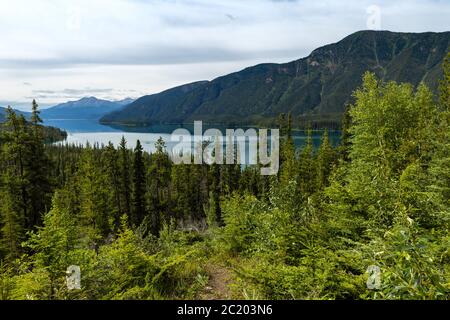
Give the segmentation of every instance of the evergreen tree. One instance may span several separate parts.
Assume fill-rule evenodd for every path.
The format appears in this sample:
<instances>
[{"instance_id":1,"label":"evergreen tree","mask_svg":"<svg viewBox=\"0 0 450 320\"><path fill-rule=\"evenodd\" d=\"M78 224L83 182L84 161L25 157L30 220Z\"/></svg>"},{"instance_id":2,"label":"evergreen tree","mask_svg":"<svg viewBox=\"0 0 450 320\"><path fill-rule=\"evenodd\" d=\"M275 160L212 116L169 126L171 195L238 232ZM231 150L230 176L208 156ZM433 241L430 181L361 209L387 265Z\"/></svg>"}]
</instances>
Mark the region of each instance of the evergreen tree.
<instances>
[{"instance_id":1,"label":"evergreen tree","mask_svg":"<svg viewBox=\"0 0 450 320\"><path fill-rule=\"evenodd\" d=\"M210 173L209 204L209 218L210 216L209 222L211 226L221 226L223 223L222 218L222 214L220 204L220 196L221 192L220 187L220 172L219 168L217 164L210 165Z\"/></svg>"},{"instance_id":2,"label":"evergreen tree","mask_svg":"<svg viewBox=\"0 0 450 320\"><path fill-rule=\"evenodd\" d=\"M6 173L7 181L13 182L14 187L8 187L7 183L4 192L8 193L13 202L18 204L17 213L24 224L24 228L31 228L32 224L30 220L29 212L29 182L27 179L27 161L30 150L27 145L30 140L30 136L26 126L26 122L24 116L18 116L9 105L6 111L6 121L3 126L1 134L2 146L2 161L8 173ZM9 178L14 177L13 180Z\"/></svg>"},{"instance_id":3,"label":"evergreen tree","mask_svg":"<svg viewBox=\"0 0 450 320\"><path fill-rule=\"evenodd\" d=\"M298 185L300 196L305 198L312 194L315 190L316 184L316 168L314 158L314 148L312 138L312 131L308 130L307 134L307 138L306 145L302 149L300 153L299 159L298 178Z\"/></svg>"},{"instance_id":4,"label":"evergreen tree","mask_svg":"<svg viewBox=\"0 0 450 320\"><path fill-rule=\"evenodd\" d=\"M35 269L42 270L48 274L49 288L46 299L57 299L60 288L64 285L67 267L74 263L70 258L70 252L78 245L78 229L76 226L76 222L66 209L61 203L57 192L54 197L52 209L44 216L44 220L43 227L40 227L36 232L32 234L29 240L26 244L35 253L33 256L33 266Z\"/></svg>"},{"instance_id":5,"label":"evergreen tree","mask_svg":"<svg viewBox=\"0 0 450 320\"><path fill-rule=\"evenodd\" d=\"M27 170L26 170L28 185L28 192L30 199L30 211L29 228L34 228L40 225L42 216L45 212L50 203L51 199L52 185L48 178L49 160L45 152L44 139L41 125L42 121L39 115L38 105L34 99L32 105L31 126L31 135L28 148L29 150L29 155L26 160Z\"/></svg>"},{"instance_id":6,"label":"evergreen tree","mask_svg":"<svg viewBox=\"0 0 450 320\"><path fill-rule=\"evenodd\" d=\"M449 52L444 60L442 68L443 68L443 77L440 83L439 91L440 103L443 111L450 111L450 93L449 95L450 87L450 52Z\"/></svg>"},{"instance_id":7,"label":"evergreen tree","mask_svg":"<svg viewBox=\"0 0 450 320\"><path fill-rule=\"evenodd\" d=\"M159 236L159 232L162 224L162 220L169 222L171 218L169 203L170 197L169 189L170 187L170 170L171 172L170 162L163 139L159 138L155 145L156 152L152 155L148 172L148 186L146 194L147 194L148 211L150 215L151 227L152 234L155 236Z\"/></svg>"},{"instance_id":8,"label":"evergreen tree","mask_svg":"<svg viewBox=\"0 0 450 320\"><path fill-rule=\"evenodd\" d=\"M0 220L1 224L0 235L0 259L1 261L3 256L7 261L11 261L19 257L20 253L22 252L20 244L25 238L23 218L20 213L17 201L13 196L17 190L14 190L14 186L13 177L5 175L4 174L2 184L4 185L3 189L0 193L0 196L2 200L0 204ZM9 189L13 187L13 190Z\"/></svg>"},{"instance_id":9,"label":"evergreen tree","mask_svg":"<svg viewBox=\"0 0 450 320\"><path fill-rule=\"evenodd\" d=\"M110 224L110 212L109 191L106 184L107 176L102 170L92 148L88 147L83 151L76 177L79 188L80 210L80 218L81 222L84 227L84 235L87 242L97 248L103 238L108 235L111 229Z\"/></svg>"},{"instance_id":10,"label":"evergreen tree","mask_svg":"<svg viewBox=\"0 0 450 320\"><path fill-rule=\"evenodd\" d=\"M328 182L328 178L330 175L336 156L333 147L330 143L328 134L328 130L325 130L322 139L321 144L318 151L317 158L317 188L321 189L326 186Z\"/></svg>"},{"instance_id":11,"label":"evergreen tree","mask_svg":"<svg viewBox=\"0 0 450 320\"><path fill-rule=\"evenodd\" d=\"M32 102L32 111L31 118L30 120L31 124L35 126L34 129L40 125L43 122L41 118L40 117L40 112L38 109L38 105L36 101L34 99Z\"/></svg>"},{"instance_id":12,"label":"evergreen tree","mask_svg":"<svg viewBox=\"0 0 450 320\"><path fill-rule=\"evenodd\" d=\"M290 112L287 118L287 123L282 126L286 129L283 130L285 135L282 138L280 157L282 160L282 164L280 170L280 181L282 186L288 185L290 181L296 181L298 173L297 167L295 146L292 135L292 117ZM281 117L280 121L285 118Z\"/></svg>"},{"instance_id":13,"label":"evergreen tree","mask_svg":"<svg viewBox=\"0 0 450 320\"><path fill-rule=\"evenodd\" d=\"M146 215L145 210L145 187L146 183L145 178L145 169L143 157L143 149L141 144L138 139L134 152L133 161L133 210L132 208L133 215L133 222L137 227L141 224L143 220Z\"/></svg>"},{"instance_id":14,"label":"evergreen tree","mask_svg":"<svg viewBox=\"0 0 450 320\"><path fill-rule=\"evenodd\" d=\"M130 165L130 161L129 152L127 148L127 142L123 135L119 147L119 159L121 175L121 188L122 202L121 200L123 212L121 212L129 217L131 216L131 180Z\"/></svg>"},{"instance_id":15,"label":"evergreen tree","mask_svg":"<svg viewBox=\"0 0 450 320\"><path fill-rule=\"evenodd\" d=\"M350 130L351 122L350 110L350 106L347 106L342 118L340 143L338 149L339 155L341 160L348 162L349 160L349 153L351 146L351 138L349 130Z\"/></svg>"},{"instance_id":16,"label":"evergreen tree","mask_svg":"<svg viewBox=\"0 0 450 320\"><path fill-rule=\"evenodd\" d=\"M337 176L343 176L344 181L338 189L336 185L331 188L330 196L336 200L337 205L332 208L346 211L342 216L352 212L377 228L391 224L398 215L404 215L399 208L408 208L408 214L413 217L420 212L421 219L427 220L429 216L417 209L417 202L406 193L401 193L401 186L399 181L404 183L408 180L407 176L426 165L434 151L433 142L439 116L430 91L423 84L414 92L412 86L406 84L382 83L373 74L367 73L364 77L363 87L355 92L356 104L351 109L352 125L350 129L351 136L350 163L342 168Z\"/></svg>"},{"instance_id":17,"label":"evergreen tree","mask_svg":"<svg viewBox=\"0 0 450 320\"><path fill-rule=\"evenodd\" d=\"M114 230L118 232L120 225L120 218L124 211L123 209L122 194L121 196L122 186L121 173L119 165L119 158L118 153L113 144L109 142L105 149L104 154L104 161L108 178L108 185L110 185L112 190L111 195L111 203L115 203L114 204L111 214L113 218L113 222Z\"/></svg>"}]
</instances>

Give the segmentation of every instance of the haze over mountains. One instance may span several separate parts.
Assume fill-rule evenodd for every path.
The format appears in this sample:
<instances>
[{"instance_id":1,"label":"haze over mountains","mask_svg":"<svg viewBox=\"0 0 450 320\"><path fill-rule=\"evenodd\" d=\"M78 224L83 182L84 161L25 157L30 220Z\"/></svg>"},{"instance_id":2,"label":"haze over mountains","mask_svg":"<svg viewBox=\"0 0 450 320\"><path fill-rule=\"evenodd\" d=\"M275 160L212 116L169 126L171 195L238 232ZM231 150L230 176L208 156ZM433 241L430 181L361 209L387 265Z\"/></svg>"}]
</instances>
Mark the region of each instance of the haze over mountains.
<instances>
[{"instance_id":1,"label":"haze over mountains","mask_svg":"<svg viewBox=\"0 0 450 320\"><path fill-rule=\"evenodd\" d=\"M79 100L66 102L46 109L41 109L41 118L49 120L50 119L67 119L90 120L98 120L103 116L111 112L122 109L125 106L133 102L135 99L129 98L117 101L112 101L100 99L93 97L86 97ZM0 106L0 122L5 122L6 108ZM27 119L32 113L14 109L17 114L23 114Z\"/></svg>"},{"instance_id":2,"label":"haze over mountains","mask_svg":"<svg viewBox=\"0 0 450 320\"><path fill-rule=\"evenodd\" d=\"M317 119L329 119L338 122L346 106L351 100L351 94L360 85L362 76L367 71L372 71L384 80L394 80L400 82L409 82L417 86L422 80L435 90L441 75L441 64L450 46L450 32L434 33L399 33L384 31L360 31L349 36L338 42L314 50L308 57L284 64L262 64L209 81L196 82L175 88L156 94L142 97L124 108L106 115L99 120L103 123L140 124L165 123L184 123L199 120L215 123L243 123L247 124L266 123L272 121L281 113L292 112L295 123L307 115Z\"/></svg>"}]
</instances>

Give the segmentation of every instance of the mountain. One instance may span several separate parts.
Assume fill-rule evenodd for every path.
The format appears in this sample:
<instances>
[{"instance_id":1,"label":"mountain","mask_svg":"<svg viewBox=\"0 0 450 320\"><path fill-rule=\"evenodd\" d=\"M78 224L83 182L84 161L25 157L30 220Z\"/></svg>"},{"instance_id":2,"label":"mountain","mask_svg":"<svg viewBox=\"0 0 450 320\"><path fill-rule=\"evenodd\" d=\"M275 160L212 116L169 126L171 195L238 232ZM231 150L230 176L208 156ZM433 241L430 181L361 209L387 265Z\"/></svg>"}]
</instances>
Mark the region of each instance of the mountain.
<instances>
[{"instance_id":1,"label":"mountain","mask_svg":"<svg viewBox=\"0 0 450 320\"><path fill-rule=\"evenodd\" d=\"M115 101L113 101L113 102L122 106L125 106L130 104L134 102L135 100L136 99L128 98L124 98L126 99Z\"/></svg>"},{"instance_id":2,"label":"mountain","mask_svg":"<svg viewBox=\"0 0 450 320\"><path fill-rule=\"evenodd\" d=\"M41 110L41 117L44 119L99 119L106 114L115 111L119 110L133 101L134 100L128 98L120 101L111 101L98 99L94 97L86 97L79 100L62 103L50 108Z\"/></svg>"},{"instance_id":3,"label":"mountain","mask_svg":"<svg viewBox=\"0 0 450 320\"><path fill-rule=\"evenodd\" d=\"M384 80L392 80L412 83L416 85L423 81L436 90L441 73L441 64L449 48L450 40L450 32L436 33L398 33L386 31L360 31L349 36L338 42L314 50L308 57L284 64L262 64L210 81L199 82L171 89L158 94L142 97L121 110L108 114L101 118L101 123L141 124L164 123L182 123L201 120L213 123L241 124L272 123L279 113L291 112L297 125L307 118L338 123L347 103L351 101L353 92L361 83L362 74L366 71L372 71Z\"/></svg>"},{"instance_id":4,"label":"mountain","mask_svg":"<svg viewBox=\"0 0 450 320\"><path fill-rule=\"evenodd\" d=\"M6 109L2 107L0 107L0 122L4 122L5 121Z\"/></svg>"},{"instance_id":5,"label":"mountain","mask_svg":"<svg viewBox=\"0 0 450 320\"><path fill-rule=\"evenodd\" d=\"M176 110L171 111L170 108L179 104L189 94L193 92L194 90L203 88L209 81L201 81L184 85L167 90L161 93L142 97L127 106L121 110L126 110L126 112L117 111L105 116L100 120L102 121L116 115L125 116L127 120L123 122L135 123L135 121L131 119L145 119L144 122L148 119L157 119L164 118L164 121L169 122L179 122L181 118L175 118L176 114L169 115L165 118L164 114L166 111L171 112L179 112Z\"/></svg>"}]
</instances>

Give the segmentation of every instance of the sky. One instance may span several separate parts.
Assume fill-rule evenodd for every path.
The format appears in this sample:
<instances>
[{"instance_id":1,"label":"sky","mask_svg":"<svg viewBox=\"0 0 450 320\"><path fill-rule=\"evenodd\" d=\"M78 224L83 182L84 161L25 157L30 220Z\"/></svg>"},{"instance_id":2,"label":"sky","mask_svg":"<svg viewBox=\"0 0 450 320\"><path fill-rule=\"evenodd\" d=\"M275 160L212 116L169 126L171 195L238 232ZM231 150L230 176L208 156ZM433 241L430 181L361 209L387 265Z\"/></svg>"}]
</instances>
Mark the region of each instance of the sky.
<instances>
[{"instance_id":1,"label":"sky","mask_svg":"<svg viewBox=\"0 0 450 320\"><path fill-rule=\"evenodd\" d=\"M287 62L307 56L317 47L336 42L355 31L371 29L403 32L450 31L450 0L381 0L377 1L353 0L109 0L0 0L0 106L10 105L18 109L29 110L32 99L36 99L42 108L88 96L112 100L118 100L128 97L136 98L161 91L179 85L200 80L209 80L263 62Z\"/></svg>"}]
</instances>

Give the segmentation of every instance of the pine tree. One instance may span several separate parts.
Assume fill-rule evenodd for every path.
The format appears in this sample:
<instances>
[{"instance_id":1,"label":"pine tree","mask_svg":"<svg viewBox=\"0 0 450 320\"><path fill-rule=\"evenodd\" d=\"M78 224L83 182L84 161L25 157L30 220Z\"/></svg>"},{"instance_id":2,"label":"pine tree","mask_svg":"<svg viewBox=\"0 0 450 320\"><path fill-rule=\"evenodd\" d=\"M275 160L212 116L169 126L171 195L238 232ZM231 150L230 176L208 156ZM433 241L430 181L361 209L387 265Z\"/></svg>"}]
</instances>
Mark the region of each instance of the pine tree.
<instances>
[{"instance_id":1,"label":"pine tree","mask_svg":"<svg viewBox=\"0 0 450 320\"><path fill-rule=\"evenodd\" d=\"M332 186L330 195L340 205L334 206L334 210L346 210L342 215L352 212L376 228L392 224L398 216L408 214L413 218L418 214L423 221L429 220L427 210L421 210L416 206L424 201L416 201L420 194L413 195L414 190L409 187L405 189L412 174L415 176L420 175L421 168L425 168L434 151L433 143L437 130L436 125L439 116L431 91L423 85L419 86L416 91L409 84L397 84L393 82L384 83L378 80L373 74L368 73L364 75L363 87L355 92L356 104L350 108L352 123L350 128L351 140L351 147L349 155L351 161L340 170L344 181ZM406 213L399 208L408 208Z\"/></svg>"},{"instance_id":2,"label":"pine tree","mask_svg":"<svg viewBox=\"0 0 450 320\"><path fill-rule=\"evenodd\" d=\"M145 208L145 187L146 183L145 178L145 169L143 157L143 149L141 144L138 139L134 152L133 161L133 197L132 195L133 203L132 211L133 213L133 222L135 226L139 226L143 220L146 215Z\"/></svg>"},{"instance_id":3,"label":"pine tree","mask_svg":"<svg viewBox=\"0 0 450 320\"><path fill-rule=\"evenodd\" d=\"M43 227L39 228L36 232L32 233L30 238L25 245L35 253L32 258L33 268L43 270L49 274L48 278L49 282L48 286L40 285L50 288L45 299L58 299L58 291L64 284L67 267L75 262L71 260L70 253L78 244L78 228L76 222L61 202L58 193L54 194L52 209L44 216Z\"/></svg>"},{"instance_id":4,"label":"pine tree","mask_svg":"<svg viewBox=\"0 0 450 320\"><path fill-rule=\"evenodd\" d=\"M219 226L223 224L221 207L220 206L220 196L221 192L220 187L220 172L219 167L216 163L210 166L210 171L209 176L210 174L209 203L209 221L210 225Z\"/></svg>"},{"instance_id":5,"label":"pine tree","mask_svg":"<svg viewBox=\"0 0 450 320\"><path fill-rule=\"evenodd\" d=\"M26 160L27 170L26 169L30 201L30 216L29 227L34 228L40 225L42 216L50 203L51 197L52 187L48 177L49 160L45 152L44 139L41 125L42 121L39 115L38 105L34 99L32 105L31 126L31 138L29 142L29 155Z\"/></svg>"},{"instance_id":6,"label":"pine tree","mask_svg":"<svg viewBox=\"0 0 450 320\"><path fill-rule=\"evenodd\" d=\"M130 165L130 161L129 152L127 148L127 142L123 135L119 147L119 159L121 175L121 189L122 201L121 201L123 210L122 215L124 214L130 217L131 215L131 180Z\"/></svg>"},{"instance_id":7,"label":"pine tree","mask_svg":"<svg viewBox=\"0 0 450 320\"><path fill-rule=\"evenodd\" d=\"M114 204L111 214L113 218L113 222L114 230L118 231L120 227L120 220L123 213L123 207L121 191L122 191L121 176L119 165L119 158L118 153L113 144L110 142L106 147L103 155L104 157L103 163L105 164L108 178L108 185L110 185L112 190L111 195L111 203L115 203Z\"/></svg>"},{"instance_id":8,"label":"pine tree","mask_svg":"<svg viewBox=\"0 0 450 320\"><path fill-rule=\"evenodd\" d=\"M30 228L33 226L29 214L29 183L27 179L27 160L30 150L27 146L27 144L30 140L30 136L26 126L26 122L23 116L18 116L9 105L6 111L6 121L4 124L4 129L1 133L3 162L9 173L10 177L14 177L14 183L17 189L14 194L10 194L11 199L14 199L13 202L18 204L19 215L23 219L24 228ZM10 188L5 192L11 192Z\"/></svg>"},{"instance_id":9,"label":"pine tree","mask_svg":"<svg viewBox=\"0 0 450 320\"><path fill-rule=\"evenodd\" d=\"M108 235L111 229L110 222L110 207L108 186L106 182L108 179L106 174L99 165L99 160L95 157L93 148L87 147L83 152L78 171L76 175L77 183L79 188L80 210L80 218L82 226L84 227L83 232L87 243L92 244L96 249L104 236Z\"/></svg>"},{"instance_id":10,"label":"pine tree","mask_svg":"<svg viewBox=\"0 0 450 320\"><path fill-rule=\"evenodd\" d=\"M148 183L146 195L148 206L148 211L150 215L151 227L151 231L154 236L159 236L159 232L163 221L170 222L171 218L172 218L169 205L170 199L170 194L169 189L170 185L171 171L170 161L167 153L165 144L162 138L159 138L155 145L156 151L151 157L148 172Z\"/></svg>"},{"instance_id":11,"label":"pine tree","mask_svg":"<svg viewBox=\"0 0 450 320\"><path fill-rule=\"evenodd\" d=\"M299 159L298 178L298 185L300 196L305 198L312 194L315 190L316 184L316 168L314 161L314 148L312 138L312 131L308 130L307 134L307 138L306 145L302 149L300 153Z\"/></svg>"},{"instance_id":12,"label":"pine tree","mask_svg":"<svg viewBox=\"0 0 450 320\"><path fill-rule=\"evenodd\" d=\"M2 183L5 186L0 193L0 196L2 200L0 204L0 220L1 224L0 233L0 251L7 261L11 261L18 257L22 251L21 248L21 243L25 237L23 218L18 208L17 201L13 195L14 195L16 191L14 187L13 177L4 175Z\"/></svg>"},{"instance_id":13,"label":"pine tree","mask_svg":"<svg viewBox=\"0 0 450 320\"><path fill-rule=\"evenodd\" d=\"M34 129L36 129L36 127L43 122L41 118L40 117L40 112L38 109L38 105L36 101L34 99L32 102L32 112L30 121L32 125L36 126Z\"/></svg>"},{"instance_id":14,"label":"pine tree","mask_svg":"<svg viewBox=\"0 0 450 320\"><path fill-rule=\"evenodd\" d=\"M318 151L317 158L317 188L321 189L326 186L328 182L328 178L331 172L333 164L334 164L336 155L334 150L329 140L328 130L325 130L322 139L321 144Z\"/></svg>"},{"instance_id":15,"label":"pine tree","mask_svg":"<svg viewBox=\"0 0 450 320\"><path fill-rule=\"evenodd\" d=\"M348 162L349 160L349 153L351 146L351 138L349 130L350 130L351 122L350 110L350 106L347 106L342 118L341 131L340 143L338 149L339 155L341 160Z\"/></svg>"}]
</instances>

